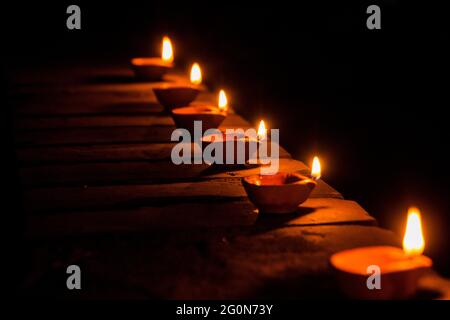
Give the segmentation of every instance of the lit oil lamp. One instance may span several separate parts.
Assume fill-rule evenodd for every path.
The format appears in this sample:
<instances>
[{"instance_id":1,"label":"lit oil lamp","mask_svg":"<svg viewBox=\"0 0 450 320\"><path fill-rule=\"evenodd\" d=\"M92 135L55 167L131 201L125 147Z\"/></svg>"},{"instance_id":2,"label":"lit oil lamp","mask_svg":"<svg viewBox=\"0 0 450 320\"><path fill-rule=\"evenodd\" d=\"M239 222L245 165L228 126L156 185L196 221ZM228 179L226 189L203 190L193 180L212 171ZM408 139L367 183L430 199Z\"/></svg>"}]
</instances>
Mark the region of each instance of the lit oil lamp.
<instances>
[{"instance_id":1,"label":"lit oil lamp","mask_svg":"<svg viewBox=\"0 0 450 320\"><path fill-rule=\"evenodd\" d=\"M228 102L224 90L220 90L218 98L218 106L206 105L199 105L176 108L171 110L171 114L177 127L180 128L184 128L188 130L192 133L194 132L194 121L202 121L202 130L205 131L214 128L218 128L225 118L226 118L228 110Z\"/></svg>"},{"instance_id":2,"label":"lit oil lamp","mask_svg":"<svg viewBox=\"0 0 450 320\"><path fill-rule=\"evenodd\" d=\"M242 178L242 183L246 191L250 201L263 213L269 213L280 214L296 212L300 204L307 200L312 191L317 184L315 179L296 173L279 172L271 175L266 175L258 174ZM267 134L264 126L261 126L261 130L258 130L258 139L266 139ZM315 168L314 176L320 177L320 166Z\"/></svg>"},{"instance_id":3,"label":"lit oil lamp","mask_svg":"<svg viewBox=\"0 0 450 320\"><path fill-rule=\"evenodd\" d=\"M431 268L432 264L432 260L422 254L424 250L424 240L422 232L420 213L417 208L410 208L408 212L407 224L403 241L403 250L397 247L383 246L364 247L343 251L332 255L330 260L331 264L337 271L339 283L342 289L348 296L358 299L404 299L414 297L417 290L417 284L419 279L427 269ZM368 278L372 273L367 270L374 267L379 268L380 274L379 288L375 288L369 289L367 284Z\"/></svg>"},{"instance_id":4,"label":"lit oil lamp","mask_svg":"<svg viewBox=\"0 0 450 320\"><path fill-rule=\"evenodd\" d=\"M131 61L131 66L134 71L137 78L144 80L155 81L160 80L165 73L170 69L173 68L173 62L174 58L172 45L170 39L164 35L162 43L162 51L161 58L157 57L143 57L133 58Z\"/></svg>"},{"instance_id":5,"label":"lit oil lamp","mask_svg":"<svg viewBox=\"0 0 450 320\"><path fill-rule=\"evenodd\" d=\"M174 108L178 107L187 106L193 101L194 101L200 91L200 86L202 82L202 76L201 69L198 63L194 63L191 68L190 77L190 83L165 83L158 87L152 88L160 104L164 106L166 110L170 111Z\"/></svg>"},{"instance_id":6,"label":"lit oil lamp","mask_svg":"<svg viewBox=\"0 0 450 320\"><path fill-rule=\"evenodd\" d=\"M251 157L258 152L259 143L266 132L263 120L262 122L263 126L259 125L258 133L257 133L253 136L246 135L242 128L240 132L230 133L225 131L221 131L220 134L211 135L207 135L202 138L202 142L207 145L216 143L220 143L222 147L222 152L224 159L223 164L231 166L247 166ZM250 145L250 142L254 142L256 147L252 152ZM228 110L225 106L223 110ZM257 164L256 160L253 164Z\"/></svg>"}]
</instances>

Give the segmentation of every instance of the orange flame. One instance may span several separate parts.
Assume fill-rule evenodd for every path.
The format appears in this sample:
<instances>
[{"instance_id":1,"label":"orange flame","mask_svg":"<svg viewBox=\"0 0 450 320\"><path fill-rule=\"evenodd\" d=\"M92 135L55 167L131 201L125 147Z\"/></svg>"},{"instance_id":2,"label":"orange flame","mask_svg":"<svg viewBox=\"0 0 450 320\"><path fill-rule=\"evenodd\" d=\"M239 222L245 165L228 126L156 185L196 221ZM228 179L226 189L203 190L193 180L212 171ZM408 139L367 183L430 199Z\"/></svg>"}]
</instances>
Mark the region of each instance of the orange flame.
<instances>
[{"instance_id":1,"label":"orange flame","mask_svg":"<svg viewBox=\"0 0 450 320\"><path fill-rule=\"evenodd\" d=\"M423 253L425 245L422 231L421 218L419 209L414 207L410 207L408 211L407 223L405 233L403 240L403 249L406 254L411 256L416 255L420 255Z\"/></svg>"},{"instance_id":2,"label":"orange flame","mask_svg":"<svg viewBox=\"0 0 450 320\"><path fill-rule=\"evenodd\" d=\"M223 111L227 111L228 109L228 101L224 90L220 90L219 95L218 101L218 105L219 109Z\"/></svg>"},{"instance_id":3,"label":"orange flame","mask_svg":"<svg viewBox=\"0 0 450 320\"><path fill-rule=\"evenodd\" d=\"M311 172L311 176L316 180L320 179L321 175L321 165L318 157L316 155L313 160L313 162Z\"/></svg>"},{"instance_id":4,"label":"orange flame","mask_svg":"<svg viewBox=\"0 0 450 320\"><path fill-rule=\"evenodd\" d=\"M265 125L264 120L261 120L259 124L257 135L258 135L259 140L262 140L266 138L267 136L267 130Z\"/></svg>"},{"instance_id":5,"label":"orange flame","mask_svg":"<svg viewBox=\"0 0 450 320\"><path fill-rule=\"evenodd\" d=\"M172 63L174 59L173 52L173 50L170 38L166 36L163 37L162 48L162 59L163 61L168 63Z\"/></svg>"},{"instance_id":6,"label":"orange flame","mask_svg":"<svg viewBox=\"0 0 450 320\"><path fill-rule=\"evenodd\" d=\"M190 76L190 80L192 84L197 85L201 84L202 80L202 75L200 67L198 63L194 63L192 66Z\"/></svg>"}]
</instances>

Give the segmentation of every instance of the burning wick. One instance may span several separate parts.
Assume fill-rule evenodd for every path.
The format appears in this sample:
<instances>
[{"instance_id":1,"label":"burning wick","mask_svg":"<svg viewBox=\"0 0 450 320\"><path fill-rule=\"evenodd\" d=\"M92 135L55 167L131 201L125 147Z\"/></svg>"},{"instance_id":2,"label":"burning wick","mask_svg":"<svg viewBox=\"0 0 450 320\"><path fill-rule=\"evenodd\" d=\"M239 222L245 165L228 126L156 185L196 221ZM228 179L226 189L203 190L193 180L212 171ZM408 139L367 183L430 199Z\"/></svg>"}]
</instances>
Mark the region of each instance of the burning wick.
<instances>
[{"instance_id":1,"label":"burning wick","mask_svg":"<svg viewBox=\"0 0 450 320\"><path fill-rule=\"evenodd\" d=\"M228 110L228 101L224 90L220 90L218 100L218 108L222 111L227 112Z\"/></svg>"},{"instance_id":2,"label":"burning wick","mask_svg":"<svg viewBox=\"0 0 450 320\"><path fill-rule=\"evenodd\" d=\"M195 85L198 85L202 83L202 75L200 67L198 63L194 63L191 68L190 79L191 83Z\"/></svg>"},{"instance_id":3,"label":"burning wick","mask_svg":"<svg viewBox=\"0 0 450 320\"><path fill-rule=\"evenodd\" d=\"M409 256L419 256L423 253L424 249L424 240L422 230L421 220L420 213L419 209L415 207L411 207L408 211L407 222L405 233L403 240L403 249L405 253Z\"/></svg>"},{"instance_id":4,"label":"burning wick","mask_svg":"<svg viewBox=\"0 0 450 320\"><path fill-rule=\"evenodd\" d=\"M263 140L267 138L267 130L264 121L265 120L261 120L259 124L258 131L257 130L257 135L259 140Z\"/></svg>"},{"instance_id":5,"label":"burning wick","mask_svg":"<svg viewBox=\"0 0 450 320\"><path fill-rule=\"evenodd\" d=\"M311 171L311 175L314 179L315 180L319 180L321 176L321 167L319 159L316 155L313 160L313 162Z\"/></svg>"},{"instance_id":6,"label":"burning wick","mask_svg":"<svg viewBox=\"0 0 450 320\"><path fill-rule=\"evenodd\" d=\"M161 56L163 61L168 63L172 63L174 59L172 46L170 38L166 36L163 37L162 50L162 56Z\"/></svg>"}]
</instances>

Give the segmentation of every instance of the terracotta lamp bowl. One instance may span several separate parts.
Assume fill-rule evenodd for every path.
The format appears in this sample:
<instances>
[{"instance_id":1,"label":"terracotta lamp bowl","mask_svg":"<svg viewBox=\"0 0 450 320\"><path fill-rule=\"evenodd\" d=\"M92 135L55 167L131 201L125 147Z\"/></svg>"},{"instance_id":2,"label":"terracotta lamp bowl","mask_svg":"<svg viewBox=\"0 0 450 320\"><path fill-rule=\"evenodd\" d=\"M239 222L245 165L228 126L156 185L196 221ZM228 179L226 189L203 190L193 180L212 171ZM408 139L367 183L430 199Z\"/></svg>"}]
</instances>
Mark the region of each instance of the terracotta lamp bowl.
<instances>
[{"instance_id":1,"label":"terracotta lamp bowl","mask_svg":"<svg viewBox=\"0 0 450 320\"><path fill-rule=\"evenodd\" d=\"M342 251L331 256L330 263L337 273L337 279L342 291L349 297L355 299L405 299L413 297L416 293L417 289L418 280L432 265L431 259L423 255L411 257L407 256L400 248L388 246L374 246L370 247L364 247ZM380 267L381 275L381 289L375 289L369 290L367 286L367 279L373 272L367 274L367 268L371 265L375 265Z\"/></svg>"},{"instance_id":2,"label":"terracotta lamp bowl","mask_svg":"<svg viewBox=\"0 0 450 320\"><path fill-rule=\"evenodd\" d=\"M195 100L201 89L193 85L185 84L187 85L167 85L155 88L153 90L159 102L165 109L169 111L173 109L173 108L187 106L193 101Z\"/></svg>"},{"instance_id":3,"label":"terracotta lamp bowl","mask_svg":"<svg viewBox=\"0 0 450 320\"><path fill-rule=\"evenodd\" d=\"M161 80L163 76L169 69L173 68L173 64L165 62L160 58L154 57L148 58L133 58L131 61L131 66L137 78L142 80L155 81Z\"/></svg>"},{"instance_id":4,"label":"terracotta lamp bowl","mask_svg":"<svg viewBox=\"0 0 450 320\"><path fill-rule=\"evenodd\" d=\"M317 183L313 180L297 173L286 173L280 172L273 175L254 175L242 178L242 183L246 191L250 201L262 212L267 213L276 213L278 214L295 212L300 204L307 200L307 199Z\"/></svg>"},{"instance_id":5,"label":"terracotta lamp bowl","mask_svg":"<svg viewBox=\"0 0 450 320\"><path fill-rule=\"evenodd\" d=\"M214 137L211 135L204 136L202 139L203 147L204 147L212 143L222 143L223 165L232 166L239 166L246 165L250 158L250 138L246 136L239 136L228 134L222 130L219 137ZM233 147L233 156L227 154L227 143L232 143ZM241 151L245 151L242 158L238 158L238 152L241 147ZM258 152L258 144L256 150Z\"/></svg>"},{"instance_id":6,"label":"terracotta lamp bowl","mask_svg":"<svg viewBox=\"0 0 450 320\"><path fill-rule=\"evenodd\" d=\"M226 117L226 112L220 111L217 107L211 106L187 106L189 107L184 107L172 109L171 114L177 128L184 128L188 130L193 134L194 130L194 121L202 121L202 130L205 131L214 128L218 128L223 121Z\"/></svg>"}]
</instances>

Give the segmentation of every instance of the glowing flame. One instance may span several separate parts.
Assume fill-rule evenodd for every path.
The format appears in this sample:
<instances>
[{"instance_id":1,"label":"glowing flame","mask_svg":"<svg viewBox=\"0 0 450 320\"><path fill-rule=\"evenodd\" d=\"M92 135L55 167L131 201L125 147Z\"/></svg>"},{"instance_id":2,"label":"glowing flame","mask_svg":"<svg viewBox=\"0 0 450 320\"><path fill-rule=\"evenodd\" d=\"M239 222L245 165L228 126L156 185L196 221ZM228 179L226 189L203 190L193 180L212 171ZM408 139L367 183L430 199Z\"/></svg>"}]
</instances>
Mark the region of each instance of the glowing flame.
<instances>
[{"instance_id":1,"label":"glowing flame","mask_svg":"<svg viewBox=\"0 0 450 320\"><path fill-rule=\"evenodd\" d=\"M220 90L219 95L218 101L218 105L219 109L223 111L227 111L228 109L228 101L225 93L224 90Z\"/></svg>"},{"instance_id":2,"label":"glowing flame","mask_svg":"<svg viewBox=\"0 0 450 320\"><path fill-rule=\"evenodd\" d=\"M403 240L403 248L404 252L408 255L420 255L423 253L425 244L424 245L424 240L422 232L421 220L420 213L419 209L414 207L410 207L408 211L407 223L405 233Z\"/></svg>"},{"instance_id":3,"label":"glowing flame","mask_svg":"<svg viewBox=\"0 0 450 320\"><path fill-rule=\"evenodd\" d=\"M172 46L171 41L167 36L164 36L163 38L162 51L162 60L165 62L172 63L174 59Z\"/></svg>"},{"instance_id":4,"label":"glowing flame","mask_svg":"<svg viewBox=\"0 0 450 320\"><path fill-rule=\"evenodd\" d=\"M259 140L262 140L266 138L267 136L267 130L265 125L264 120L261 120L259 124L257 135L258 135Z\"/></svg>"},{"instance_id":5,"label":"glowing flame","mask_svg":"<svg viewBox=\"0 0 450 320\"><path fill-rule=\"evenodd\" d=\"M190 75L190 79L191 83L197 85L201 84L202 80L202 75L200 67L198 63L194 63L192 66Z\"/></svg>"},{"instance_id":6,"label":"glowing flame","mask_svg":"<svg viewBox=\"0 0 450 320\"><path fill-rule=\"evenodd\" d=\"M317 180L320 179L321 175L321 165L318 157L316 155L313 160L313 162L311 172L311 176L315 179Z\"/></svg>"}]
</instances>

